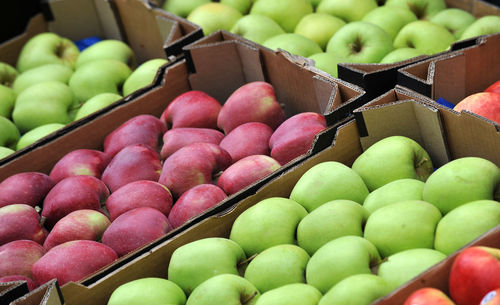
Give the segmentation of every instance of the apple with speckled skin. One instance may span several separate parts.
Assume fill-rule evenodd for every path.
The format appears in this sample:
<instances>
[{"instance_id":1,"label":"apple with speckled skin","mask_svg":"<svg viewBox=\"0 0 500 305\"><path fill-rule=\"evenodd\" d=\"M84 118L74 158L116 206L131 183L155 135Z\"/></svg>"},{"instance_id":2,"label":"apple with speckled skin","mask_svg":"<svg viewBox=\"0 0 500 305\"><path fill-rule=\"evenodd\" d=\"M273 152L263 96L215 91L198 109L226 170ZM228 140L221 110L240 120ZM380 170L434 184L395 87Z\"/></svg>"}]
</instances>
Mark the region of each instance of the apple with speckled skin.
<instances>
[{"instance_id":1,"label":"apple with speckled skin","mask_svg":"<svg viewBox=\"0 0 500 305\"><path fill-rule=\"evenodd\" d=\"M404 305L426 305L430 304L441 305L455 305L455 303L451 300L449 298L445 293L440 290L436 288L430 287L424 287L426 288L421 288L413 292L405 301Z\"/></svg>"},{"instance_id":2,"label":"apple with speckled skin","mask_svg":"<svg viewBox=\"0 0 500 305\"><path fill-rule=\"evenodd\" d=\"M121 285L115 289L109 298L107 305L138 305L157 304L180 305L185 305L186 297L181 288L173 282L163 278L151 277L147 277L130 281Z\"/></svg>"},{"instance_id":3,"label":"apple with speckled skin","mask_svg":"<svg viewBox=\"0 0 500 305\"><path fill-rule=\"evenodd\" d=\"M46 252L44 248L40 244L30 240L16 240L0 246L0 277L12 275L20 275L32 278L32 265L42 257Z\"/></svg>"},{"instance_id":4,"label":"apple with speckled skin","mask_svg":"<svg viewBox=\"0 0 500 305\"><path fill-rule=\"evenodd\" d=\"M17 240L32 240L42 245L46 236L41 224L40 216L33 207L25 204L12 204L0 208L0 245L8 243Z\"/></svg>"},{"instance_id":5,"label":"apple with speckled skin","mask_svg":"<svg viewBox=\"0 0 500 305\"><path fill-rule=\"evenodd\" d=\"M108 164L110 160L109 156L101 151L89 149L78 149L70 152L61 158L53 167L49 175L51 179L57 183L63 179L71 176L82 175L86 175L93 176L97 178L101 178L102 173Z\"/></svg>"},{"instance_id":6,"label":"apple with speckled skin","mask_svg":"<svg viewBox=\"0 0 500 305\"><path fill-rule=\"evenodd\" d=\"M12 204L26 204L34 207L38 205L41 206L44 198L50 190L55 184L54 180L46 174L37 172L23 172L8 177L0 183L0 207Z\"/></svg>"},{"instance_id":7,"label":"apple with speckled skin","mask_svg":"<svg viewBox=\"0 0 500 305\"><path fill-rule=\"evenodd\" d=\"M181 148L189 145L195 143L210 143L219 145L224 138L224 134L218 130L207 128L200 128L180 127L171 129L164 133L163 138L163 145L161 151L161 158L165 159Z\"/></svg>"},{"instance_id":8,"label":"apple with speckled skin","mask_svg":"<svg viewBox=\"0 0 500 305\"><path fill-rule=\"evenodd\" d=\"M479 92L470 95L461 100L460 102L455 105L454 110L460 112L464 110L471 112L484 117L493 121L500 124L500 93L494 92Z\"/></svg>"},{"instance_id":9,"label":"apple with speckled skin","mask_svg":"<svg viewBox=\"0 0 500 305\"><path fill-rule=\"evenodd\" d=\"M225 149L231 156L234 162L246 157L253 155L270 155L269 140L274 131L266 124L258 122L249 122L238 126L235 128L224 137L219 144L221 148Z\"/></svg>"}]
</instances>

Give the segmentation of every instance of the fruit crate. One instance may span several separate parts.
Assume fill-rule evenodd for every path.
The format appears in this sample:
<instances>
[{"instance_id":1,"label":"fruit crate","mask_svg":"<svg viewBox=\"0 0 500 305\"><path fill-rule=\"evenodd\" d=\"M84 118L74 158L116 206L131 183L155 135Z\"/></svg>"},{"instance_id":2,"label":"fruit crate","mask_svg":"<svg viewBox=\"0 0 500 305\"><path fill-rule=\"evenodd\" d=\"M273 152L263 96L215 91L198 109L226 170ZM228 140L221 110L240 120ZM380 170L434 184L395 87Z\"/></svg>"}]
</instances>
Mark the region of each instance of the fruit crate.
<instances>
[{"instance_id":1,"label":"fruit crate","mask_svg":"<svg viewBox=\"0 0 500 305\"><path fill-rule=\"evenodd\" d=\"M0 297L0 301L2 301L2 304L17 305L60 305L64 304L64 299L63 301L62 295L56 280L52 280L36 288L28 293L24 293L17 298L11 300L11 302L6 299L5 300Z\"/></svg>"}]
</instances>

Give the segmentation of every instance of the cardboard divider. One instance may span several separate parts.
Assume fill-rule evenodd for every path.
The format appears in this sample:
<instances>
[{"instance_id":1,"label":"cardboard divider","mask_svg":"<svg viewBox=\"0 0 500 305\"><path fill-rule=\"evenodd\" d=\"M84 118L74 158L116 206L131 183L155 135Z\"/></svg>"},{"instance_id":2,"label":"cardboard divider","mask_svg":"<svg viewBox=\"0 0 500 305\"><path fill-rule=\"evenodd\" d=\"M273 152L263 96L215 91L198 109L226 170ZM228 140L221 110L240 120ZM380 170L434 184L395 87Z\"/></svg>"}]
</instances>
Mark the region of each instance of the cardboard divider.
<instances>
[{"instance_id":1,"label":"cardboard divider","mask_svg":"<svg viewBox=\"0 0 500 305\"><path fill-rule=\"evenodd\" d=\"M8 304L29 292L28 287L26 281L12 281L14 282L0 283L0 304Z\"/></svg>"},{"instance_id":2,"label":"cardboard divider","mask_svg":"<svg viewBox=\"0 0 500 305\"><path fill-rule=\"evenodd\" d=\"M36 288L27 294L22 296L10 303L10 305L60 305L65 304L63 298L56 280L52 280Z\"/></svg>"}]
</instances>

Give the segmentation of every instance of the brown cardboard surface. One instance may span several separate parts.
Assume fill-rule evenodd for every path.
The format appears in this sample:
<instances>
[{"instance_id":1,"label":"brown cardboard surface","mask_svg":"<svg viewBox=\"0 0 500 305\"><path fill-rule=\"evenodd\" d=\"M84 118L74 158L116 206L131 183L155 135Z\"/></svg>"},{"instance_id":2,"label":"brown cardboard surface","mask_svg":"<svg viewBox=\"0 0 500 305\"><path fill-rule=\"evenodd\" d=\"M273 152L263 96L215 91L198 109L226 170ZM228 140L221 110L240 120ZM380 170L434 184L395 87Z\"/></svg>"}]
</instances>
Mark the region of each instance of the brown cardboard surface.
<instances>
[{"instance_id":1,"label":"brown cardboard surface","mask_svg":"<svg viewBox=\"0 0 500 305\"><path fill-rule=\"evenodd\" d=\"M65 304L60 293L59 289L55 280L52 280L38 287L32 291L25 295L13 301L10 305L60 305Z\"/></svg>"},{"instance_id":2,"label":"brown cardboard surface","mask_svg":"<svg viewBox=\"0 0 500 305\"><path fill-rule=\"evenodd\" d=\"M13 281L15 282L0 283L0 304L8 304L12 301L28 293L28 287L26 283L26 281Z\"/></svg>"}]
</instances>

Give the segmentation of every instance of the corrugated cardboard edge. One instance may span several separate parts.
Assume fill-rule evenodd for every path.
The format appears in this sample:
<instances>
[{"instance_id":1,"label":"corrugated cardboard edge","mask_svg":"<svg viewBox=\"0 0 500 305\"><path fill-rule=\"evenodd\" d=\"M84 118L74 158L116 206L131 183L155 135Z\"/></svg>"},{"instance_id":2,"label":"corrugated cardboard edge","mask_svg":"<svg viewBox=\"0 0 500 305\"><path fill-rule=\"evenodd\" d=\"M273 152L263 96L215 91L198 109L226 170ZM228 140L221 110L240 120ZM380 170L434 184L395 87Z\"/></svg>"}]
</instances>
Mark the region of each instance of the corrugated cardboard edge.
<instances>
[{"instance_id":1,"label":"corrugated cardboard edge","mask_svg":"<svg viewBox=\"0 0 500 305\"><path fill-rule=\"evenodd\" d=\"M64 300L56 280L52 280L36 288L30 292L10 303L10 305L60 305L64 304Z\"/></svg>"},{"instance_id":2,"label":"corrugated cardboard edge","mask_svg":"<svg viewBox=\"0 0 500 305\"><path fill-rule=\"evenodd\" d=\"M28 293L29 292L28 288L27 283L26 281L12 281L14 282L0 283L0 304L8 304L14 300Z\"/></svg>"}]
</instances>

